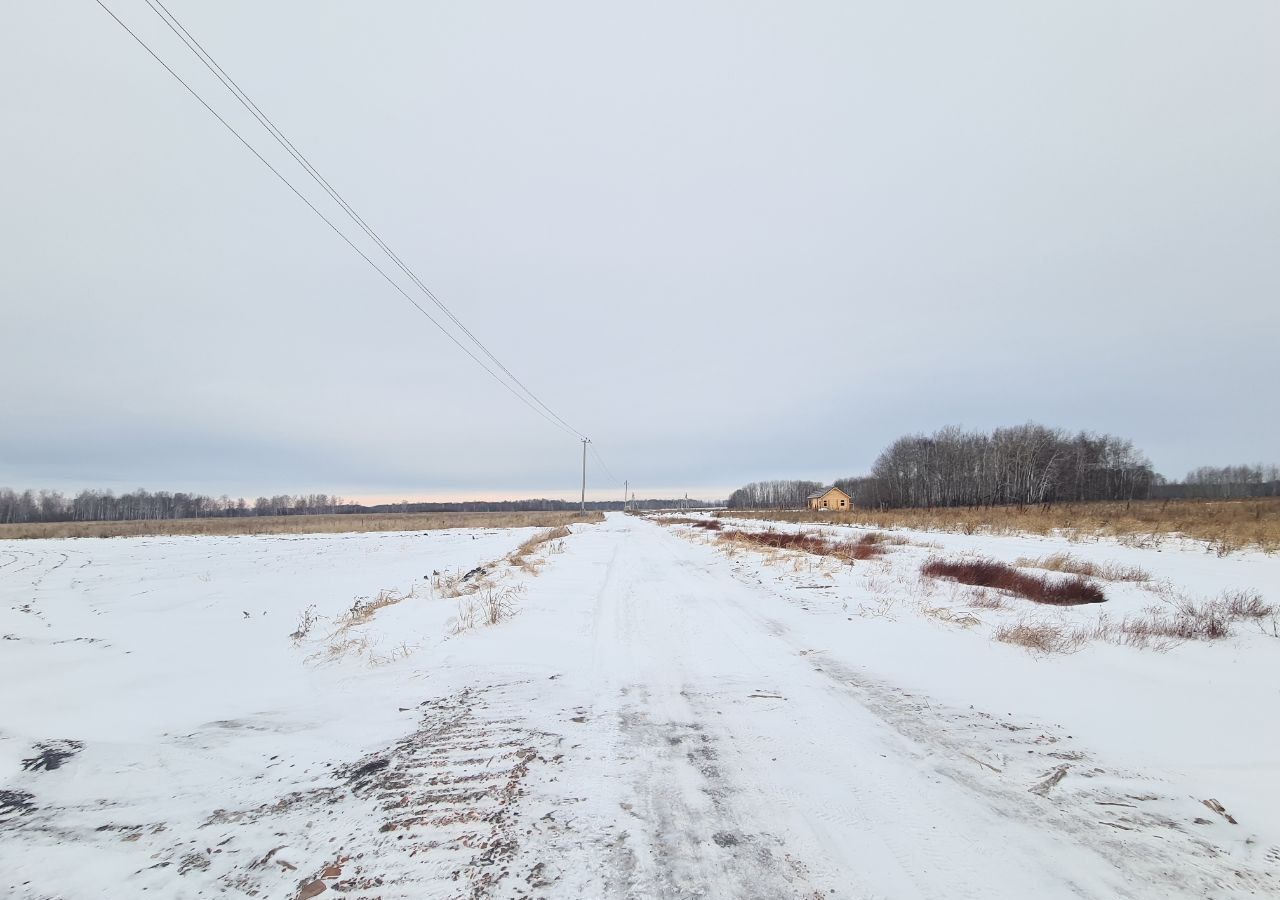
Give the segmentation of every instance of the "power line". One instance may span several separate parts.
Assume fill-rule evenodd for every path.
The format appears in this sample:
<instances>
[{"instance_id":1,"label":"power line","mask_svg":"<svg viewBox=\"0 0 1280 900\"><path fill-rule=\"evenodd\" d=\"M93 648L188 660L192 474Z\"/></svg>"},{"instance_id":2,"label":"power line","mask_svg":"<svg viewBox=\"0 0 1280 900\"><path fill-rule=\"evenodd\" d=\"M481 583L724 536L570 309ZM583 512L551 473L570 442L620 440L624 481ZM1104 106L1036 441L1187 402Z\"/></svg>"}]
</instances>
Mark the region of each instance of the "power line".
<instances>
[{"instance_id":1,"label":"power line","mask_svg":"<svg viewBox=\"0 0 1280 900\"><path fill-rule=\"evenodd\" d=\"M596 447L594 442L590 442L590 447L591 451L599 463L610 480L615 482L618 480L609 469Z\"/></svg>"},{"instance_id":2,"label":"power line","mask_svg":"<svg viewBox=\"0 0 1280 900\"><path fill-rule=\"evenodd\" d=\"M364 252L260 153L220 114L140 37L101 0L94 1L188 92L314 213L372 268L438 329L510 393L549 422L568 433L579 434L572 426L545 412L505 381L437 320Z\"/></svg>"},{"instance_id":3,"label":"power line","mask_svg":"<svg viewBox=\"0 0 1280 900\"><path fill-rule=\"evenodd\" d=\"M461 321L417 275L296 147L276 124L260 108L165 5L161 0L143 0L166 25L231 93L237 100L306 171L388 257L444 314L468 338L513 382L545 411L580 437L584 436L554 411L517 378Z\"/></svg>"}]
</instances>

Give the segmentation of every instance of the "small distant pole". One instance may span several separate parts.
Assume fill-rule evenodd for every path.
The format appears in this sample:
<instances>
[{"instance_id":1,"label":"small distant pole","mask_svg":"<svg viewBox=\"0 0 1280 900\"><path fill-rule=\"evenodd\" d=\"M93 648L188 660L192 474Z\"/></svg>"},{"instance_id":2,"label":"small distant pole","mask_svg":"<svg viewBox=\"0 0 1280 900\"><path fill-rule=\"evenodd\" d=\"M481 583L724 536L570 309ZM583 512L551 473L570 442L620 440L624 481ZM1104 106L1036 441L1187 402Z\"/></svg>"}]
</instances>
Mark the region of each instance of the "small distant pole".
<instances>
[{"instance_id":1,"label":"small distant pole","mask_svg":"<svg viewBox=\"0 0 1280 900\"><path fill-rule=\"evenodd\" d=\"M623 508L623 512L627 511L627 498L629 486L629 480L624 480L624 487Z\"/></svg>"},{"instance_id":2,"label":"small distant pole","mask_svg":"<svg viewBox=\"0 0 1280 900\"><path fill-rule=\"evenodd\" d=\"M581 510L585 513L585 495L586 473L587 445L590 440L584 437L582 440L583 449L582 456L582 482L581 505Z\"/></svg>"}]
</instances>

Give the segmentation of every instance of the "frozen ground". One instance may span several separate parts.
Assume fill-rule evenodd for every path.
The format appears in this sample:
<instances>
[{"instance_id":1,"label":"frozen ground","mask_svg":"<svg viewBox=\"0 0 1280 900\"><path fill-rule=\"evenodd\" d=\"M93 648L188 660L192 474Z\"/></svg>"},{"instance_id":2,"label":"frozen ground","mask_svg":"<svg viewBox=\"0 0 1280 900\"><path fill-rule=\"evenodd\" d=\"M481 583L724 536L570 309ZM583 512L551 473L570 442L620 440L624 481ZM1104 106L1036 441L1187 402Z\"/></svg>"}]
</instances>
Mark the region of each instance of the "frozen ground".
<instances>
[{"instance_id":1,"label":"frozen ground","mask_svg":"<svg viewBox=\"0 0 1280 900\"><path fill-rule=\"evenodd\" d=\"M1243 553L1220 559L1193 545L1147 549L1040 539L908 533L885 557L840 567L789 554L727 553L706 532L615 515L550 547L540 574L500 566L485 577L518 611L508 622L456 632L459 602L434 592L431 572L458 573L504 556L532 531L0 542L0 886L13 898L161 897L366 898L483 897L951 898L1280 896L1280 639L1252 626L1221 642L1184 644L1164 652L1094 643L1071 655L1039 657L989 638L999 621L1024 616L1084 620L1101 608L972 610L979 621L962 627L927 610L968 610L971 589L918 579L926 555L1042 556L1055 551L1147 568L1152 584L1107 584L1109 615L1139 610L1173 591L1206 598L1229 588L1254 590L1280 604L1280 558ZM417 587L413 594L333 640L328 633L356 598ZM311 605L322 619L300 641L289 638Z\"/></svg>"}]
</instances>

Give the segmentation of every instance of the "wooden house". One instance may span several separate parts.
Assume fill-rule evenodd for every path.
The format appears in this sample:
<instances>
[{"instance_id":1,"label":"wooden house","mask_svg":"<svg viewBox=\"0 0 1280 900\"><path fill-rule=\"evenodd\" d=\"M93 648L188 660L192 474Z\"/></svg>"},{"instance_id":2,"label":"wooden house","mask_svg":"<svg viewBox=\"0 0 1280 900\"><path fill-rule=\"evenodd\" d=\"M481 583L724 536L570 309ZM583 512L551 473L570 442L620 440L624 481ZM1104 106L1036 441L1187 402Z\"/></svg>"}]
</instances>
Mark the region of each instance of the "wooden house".
<instances>
[{"instance_id":1,"label":"wooden house","mask_svg":"<svg viewBox=\"0 0 1280 900\"><path fill-rule=\"evenodd\" d=\"M846 511L852 508L852 498L845 492L837 487L832 486L823 488L808 495L807 500L809 509L823 511Z\"/></svg>"}]
</instances>

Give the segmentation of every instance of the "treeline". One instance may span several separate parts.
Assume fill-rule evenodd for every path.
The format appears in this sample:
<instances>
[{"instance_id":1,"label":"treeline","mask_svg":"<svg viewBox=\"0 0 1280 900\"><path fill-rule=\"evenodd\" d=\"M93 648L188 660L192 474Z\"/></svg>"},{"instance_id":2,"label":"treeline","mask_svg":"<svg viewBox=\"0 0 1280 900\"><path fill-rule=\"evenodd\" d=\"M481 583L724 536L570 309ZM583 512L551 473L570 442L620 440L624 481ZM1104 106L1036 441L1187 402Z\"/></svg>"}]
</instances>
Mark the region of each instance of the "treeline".
<instances>
[{"instance_id":1,"label":"treeline","mask_svg":"<svg viewBox=\"0 0 1280 900\"><path fill-rule=\"evenodd\" d=\"M562 511L580 509L579 502L545 499L506 501L430 502L361 505L327 494L262 497L251 500L226 496L212 497L193 493L138 490L118 495L108 490L86 490L72 496L49 490L20 492L0 487L0 524L81 521L109 521L303 515L332 515L367 513ZM705 501L669 499L629 500L627 507L633 509L662 509L716 505ZM586 503L588 510L622 510L623 502L618 500Z\"/></svg>"},{"instance_id":2,"label":"treeline","mask_svg":"<svg viewBox=\"0 0 1280 900\"><path fill-rule=\"evenodd\" d=\"M1035 424L996 429L989 433L947 427L931 435L916 435L899 438L877 457L869 477L848 480L856 504L865 506L924 507L1020 505L1066 502L1145 499L1159 479L1147 458L1126 439L1106 434L1072 433Z\"/></svg>"},{"instance_id":3,"label":"treeline","mask_svg":"<svg viewBox=\"0 0 1280 900\"><path fill-rule=\"evenodd\" d=\"M211 497L194 493L138 490L117 495L109 490L86 490L72 496L49 490L19 492L0 487L0 523L64 522L69 521L112 521L323 514L358 511L359 507L336 496L317 494L290 496L259 497L251 501L244 498Z\"/></svg>"},{"instance_id":4,"label":"treeline","mask_svg":"<svg viewBox=\"0 0 1280 900\"><path fill-rule=\"evenodd\" d=\"M365 512L410 513L443 512L504 512L527 511L571 511L583 508L581 502L547 499L528 499L512 501L415 502L404 502L358 507L357 511ZM625 508L631 510L665 510L685 508L693 509L720 506L724 504L719 501L708 501L689 498L677 499L650 499L628 499ZM624 507L622 500L605 501L586 501L585 508L589 511L621 511Z\"/></svg>"},{"instance_id":5,"label":"treeline","mask_svg":"<svg viewBox=\"0 0 1280 900\"><path fill-rule=\"evenodd\" d=\"M1024 505L1096 501L1122 501L1182 497L1195 498L1280 496L1280 469L1275 466L1203 467L1190 472L1182 483L1170 482L1155 472L1148 458L1128 440L1114 435L1064 431L1032 423L985 432L948 427L929 435L911 435L898 439L877 457L868 476L840 479L833 483L851 496L856 507L883 508ZM806 505L806 496L823 485L802 479L755 482L733 492L727 504L732 508L799 508Z\"/></svg>"},{"instance_id":6,"label":"treeline","mask_svg":"<svg viewBox=\"0 0 1280 900\"><path fill-rule=\"evenodd\" d=\"M1155 486L1151 494L1156 498L1199 498L1222 499L1273 497L1280 497L1280 466L1247 465L1200 467L1188 473L1182 482L1172 482Z\"/></svg>"},{"instance_id":7,"label":"treeline","mask_svg":"<svg viewBox=\"0 0 1280 900\"><path fill-rule=\"evenodd\" d=\"M771 481L753 482L732 492L726 503L729 509L791 509L804 507L809 494L823 487L822 483L802 480L777 480Z\"/></svg>"}]
</instances>

